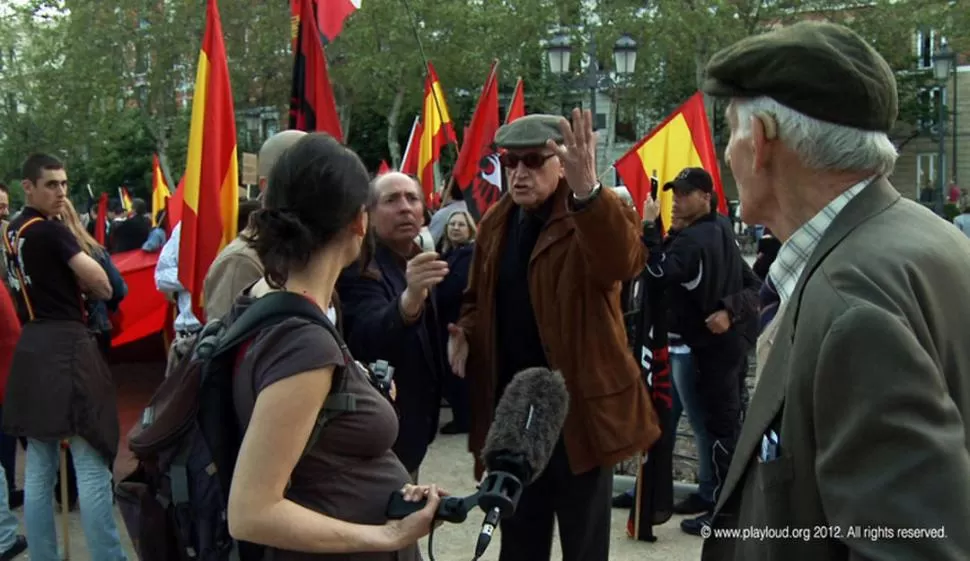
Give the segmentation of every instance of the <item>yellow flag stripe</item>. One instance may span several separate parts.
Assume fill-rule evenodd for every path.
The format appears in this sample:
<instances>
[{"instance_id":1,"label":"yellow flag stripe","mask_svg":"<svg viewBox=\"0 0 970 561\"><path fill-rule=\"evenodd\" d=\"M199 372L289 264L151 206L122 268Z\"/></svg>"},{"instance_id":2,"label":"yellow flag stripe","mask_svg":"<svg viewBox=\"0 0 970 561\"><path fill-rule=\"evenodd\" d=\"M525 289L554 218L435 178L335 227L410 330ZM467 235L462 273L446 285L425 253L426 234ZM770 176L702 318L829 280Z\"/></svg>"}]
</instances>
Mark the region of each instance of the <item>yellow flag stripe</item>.
<instances>
[{"instance_id":1,"label":"yellow flag stripe","mask_svg":"<svg viewBox=\"0 0 970 561\"><path fill-rule=\"evenodd\" d=\"M424 167L434 160L434 140L441 130L445 123L451 122L439 81L433 81L430 94L426 96L423 111L424 119L419 154L419 173L423 173Z\"/></svg>"},{"instance_id":2,"label":"yellow flag stripe","mask_svg":"<svg viewBox=\"0 0 970 561\"><path fill-rule=\"evenodd\" d=\"M673 180L685 167L704 167L700 156L694 144L690 128L683 114L678 114L662 129L640 147L637 152L646 177L652 177L656 173L660 189L658 193L663 224L668 227L671 222L673 197L672 192L662 190L663 184Z\"/></svg>"},{"instance_id":3,"label":"yellow flag stripe","mask_svg":"<svg viewBox=\"0 0 970 561\"><path fill-rule=\"evenodd\" d=\"M237 149L232 149L226 175L220 190L220 207L222 211L222 239L221 248L235 239L238 233L238 201L239 197L238 176L237 172L238 168Z\"/></svg>"},{"instance_id":4,"label":"yellow flag stripe","mask_svg":"<svg viewBox=\"0 0 970 561\"><path fill-rule=\"evenodd\" d=\"M193 102L191 115L190 132L187 154L184 194L184 203L197 215L200 193L200 182L202 163L204 125L209 68L209 62L205 51L201 49L199 57L197 74L193 96Z\"/></svg>"}]
</instances>

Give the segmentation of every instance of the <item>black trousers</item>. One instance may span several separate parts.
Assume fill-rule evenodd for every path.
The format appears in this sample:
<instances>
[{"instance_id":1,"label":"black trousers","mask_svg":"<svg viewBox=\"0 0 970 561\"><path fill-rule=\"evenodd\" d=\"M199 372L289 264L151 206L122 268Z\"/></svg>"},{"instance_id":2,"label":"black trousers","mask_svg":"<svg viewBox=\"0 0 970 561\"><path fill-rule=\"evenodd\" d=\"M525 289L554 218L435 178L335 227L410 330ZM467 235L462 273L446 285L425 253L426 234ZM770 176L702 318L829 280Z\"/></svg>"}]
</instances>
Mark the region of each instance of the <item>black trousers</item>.
<instances>
[{"instance_id":1,"label":"black trousers","mask_svg":"<svg viewBox=\"0 0 970 561\"><path fill-rule=\"evenodd\" d=\"M609 561L611 518L612 469L599 468L577 475L571 473L563 441L561 437L545 470L535 482L525 488L514 515L501 523L501 544L500 561L549 561L551 554L554 520L557 520L564 561Z\"/></svg>"},{"instance_id":2,"label":"black trousers","mask_svg":"<svg viewBox=\"0 0 970 561\"><path fill-rule=\"evenodd\" d=\"M727 474L740 432L743 406L741 386L747 364L747 346L740 336L726 336L716 345L692 349L697 370L696 389L705 418L705 427L713 448L712 455L715 483L714 501L717 502L722 484Z\"/></svg>"},{"instance_id":3,"label":"black trousers","mask_svg":"<svg viewBox=\"0 0 970 561\"><path fill-rule=\"evenodd\" d=\"M467 380L448 372L445 379L446 396L451 407L454 423L457 427L467 431L470 426L470 416L469 393Z\"/></svg>"},{"instance_id":4,"label":"black trousers","mask_svg":"<svg viewBox=\"0 0 970 561\"><path fill-rule=\"evenodd\" d=\"M0 431L0 465L5 472L8 490L8 499L12 492L16 490L16 462L17 442L16 438ZM2 407L0 407L0 418L2 418Z\"/></svg>"}]
</instances>

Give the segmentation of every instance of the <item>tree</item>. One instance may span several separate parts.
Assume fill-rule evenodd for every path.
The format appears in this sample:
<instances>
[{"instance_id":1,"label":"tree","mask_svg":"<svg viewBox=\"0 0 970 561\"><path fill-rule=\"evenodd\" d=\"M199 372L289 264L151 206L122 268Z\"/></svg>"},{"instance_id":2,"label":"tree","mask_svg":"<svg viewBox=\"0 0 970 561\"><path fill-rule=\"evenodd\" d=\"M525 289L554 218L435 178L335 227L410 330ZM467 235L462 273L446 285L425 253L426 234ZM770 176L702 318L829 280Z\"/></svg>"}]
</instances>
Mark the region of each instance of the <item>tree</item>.
<instances>
[{"instance_id":1,"label":"tree","mask_svg":"<svg viewBox=\"0 0 970 561\"><path fill-rule=\"evenodd\" d=\"M444 88L452 119L459 135L473 108L493 57L501 61L501 83L504 89L511 90L518 75L528 78L531 88L540 84L535 63L542 52L540 41L557 18L556 3L543 0L523 0L516 2L501 2L492 0L441 2L430 0L411 0L408 4L414 12L408 14L401 0L371 0L346 23L344 32L327 50L332 62L332 78L338 85L338 104L352 106L354 115L385 115L387 130L387 154L396 166L400 161L401 145L408 135L411 116L419 113L423 102L424 55L433 63ZM350 126L348 142L355 146L354 126ZM445 157L454 157L449 149Z\"/></svg>"}]
</instances>

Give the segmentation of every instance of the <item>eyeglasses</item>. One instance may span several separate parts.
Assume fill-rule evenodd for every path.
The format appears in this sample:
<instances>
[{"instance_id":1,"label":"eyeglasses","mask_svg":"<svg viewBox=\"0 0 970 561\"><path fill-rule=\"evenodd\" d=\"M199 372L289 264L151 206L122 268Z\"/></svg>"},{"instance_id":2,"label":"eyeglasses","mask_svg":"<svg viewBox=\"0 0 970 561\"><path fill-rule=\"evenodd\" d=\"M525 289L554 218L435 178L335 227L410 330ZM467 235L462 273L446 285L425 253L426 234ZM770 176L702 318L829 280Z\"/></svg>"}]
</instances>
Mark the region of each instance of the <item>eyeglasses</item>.
<instances>
[{"instance_id":1,"label":"eyeglasses","mask_svg":"<svg viewBox=\"0 0 970 561\"><path fill-rule=\"evenodd\" d=\"M536 152L530 152L525 154L505 153L500 156L500 162L503 167L507 169L513 169L517 168L520 162L525 165L526 168L535 170L541 168L547 160L556 154L544 154Z\"/></svg>"}]
</instances>

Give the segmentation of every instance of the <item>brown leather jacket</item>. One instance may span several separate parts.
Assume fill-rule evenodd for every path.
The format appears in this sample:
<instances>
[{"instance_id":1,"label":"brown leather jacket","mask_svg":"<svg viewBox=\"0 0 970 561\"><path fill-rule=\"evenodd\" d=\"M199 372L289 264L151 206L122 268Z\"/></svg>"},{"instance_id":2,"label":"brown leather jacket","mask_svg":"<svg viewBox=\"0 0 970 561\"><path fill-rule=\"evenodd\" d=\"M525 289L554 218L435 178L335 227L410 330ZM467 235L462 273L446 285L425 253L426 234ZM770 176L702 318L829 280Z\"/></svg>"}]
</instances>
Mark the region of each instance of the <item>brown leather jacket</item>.
<instances>
[{"instance_id":1,"label":"brown leather jacket","mask_svg":"<svg viewBox=\"0 0 970 561\"><path fill-rule=\"evenodd\" d=\"M659 424L633 356L628 349L620 302L621 283L639 275L645 265L647 251L641 240L640 220L635 212L606 187L584 208L575 212L568 207L570 191L564 180L555 194L553 209L531 254L529 277L530 295L544 349L551 366L563 374L571 398L563 433L572 472L579 474L599 466L608 466L649 448L660 436ZM495 355L495 291L499 262L505 239L509 213L518 209L507 195L488 211L481 221L459 325L466 330L470 348L466 371L471 399L471 423L469 449L476 457L476 478L482 475L480 452L493 417L497 379Z\"/></svg>"}]
</instances>

